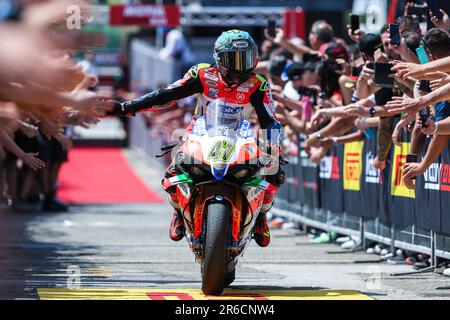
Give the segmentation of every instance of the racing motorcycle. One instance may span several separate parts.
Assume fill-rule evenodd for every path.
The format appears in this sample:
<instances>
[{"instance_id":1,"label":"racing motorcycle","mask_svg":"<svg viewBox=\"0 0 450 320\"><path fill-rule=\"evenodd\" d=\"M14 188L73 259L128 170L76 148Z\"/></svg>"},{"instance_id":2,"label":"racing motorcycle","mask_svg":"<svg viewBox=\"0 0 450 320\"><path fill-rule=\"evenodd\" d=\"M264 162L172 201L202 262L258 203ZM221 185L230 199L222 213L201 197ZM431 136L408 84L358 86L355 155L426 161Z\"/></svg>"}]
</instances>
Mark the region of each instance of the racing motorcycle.
<instances>
[{"instance_id":1,"label":"racing motorcycle","mask_svg":"<svg viewBox=\"0 0 450 320\"><path fill-rule=\"evenodd\" d=\"M197 261L201 264L202 290L205 295L220 295L223 291L235 279L235 269L238 261L251 241L258 214L260 214L265 192L274 192L274 186L264 180L268 166L267 156L258 145L251 123L244 117L242 107L227 106L226 100L217 99L207 102L205 114L196 116L191 131L176 148L173 154L176 175L169 179L171 185L175 186L186 228L186 239Z\"/></svg>"}]
</instances>

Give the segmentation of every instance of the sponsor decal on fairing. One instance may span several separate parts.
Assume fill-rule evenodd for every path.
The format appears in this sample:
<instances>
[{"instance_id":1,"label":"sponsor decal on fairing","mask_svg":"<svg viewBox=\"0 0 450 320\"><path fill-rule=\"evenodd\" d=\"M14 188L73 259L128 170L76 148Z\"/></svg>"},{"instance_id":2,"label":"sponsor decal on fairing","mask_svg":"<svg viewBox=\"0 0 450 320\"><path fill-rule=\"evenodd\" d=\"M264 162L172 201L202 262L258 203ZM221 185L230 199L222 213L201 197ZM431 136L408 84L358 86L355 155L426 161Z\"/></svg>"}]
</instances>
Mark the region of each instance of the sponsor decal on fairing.
<instances>
[{"instance_id":1,"label":"sponsor decal on fairing","mask_svg":"<svg viewBox=\"0 0 450 320\"><path fill-rule=\"evenodd\" d=\"M241 84L241 87L249 88L253 88L255 85L255 83L248 82L244 82L246 83Z\"/></svg>"},{"instance_id":2,"label":"sponsor decal on fairing","mask_svg":"<svg viewBox=\"0 0 450 320\"><path fill-rule=\"evenodd\" d=\"M240 92L248 93L249 91L249 89L250 88L241 86L237 88L237 91Z\"/></svg>"},{"instance_id":3,"label":"sponsor decal on fairing","mask_svg":"<svg viewBox=\"0 0 450 320\"><path fill-rule=\"evenodd\" d=\"M211 80L216 82L220 80L219 79L217 76L207 72L204 72L204 78L207 79Z\"/></svg>"},{"instance_id":4,"label":"sponsor decal on fairing","mask_svg":"<svg viewBox=\"0 0 450 320\"><path fill-rule=\"evenodd\" d=\"M208 88L208 96L213 99L217 99L219 96L219 89L213 88Z\"/></svg>"}]
</instances>

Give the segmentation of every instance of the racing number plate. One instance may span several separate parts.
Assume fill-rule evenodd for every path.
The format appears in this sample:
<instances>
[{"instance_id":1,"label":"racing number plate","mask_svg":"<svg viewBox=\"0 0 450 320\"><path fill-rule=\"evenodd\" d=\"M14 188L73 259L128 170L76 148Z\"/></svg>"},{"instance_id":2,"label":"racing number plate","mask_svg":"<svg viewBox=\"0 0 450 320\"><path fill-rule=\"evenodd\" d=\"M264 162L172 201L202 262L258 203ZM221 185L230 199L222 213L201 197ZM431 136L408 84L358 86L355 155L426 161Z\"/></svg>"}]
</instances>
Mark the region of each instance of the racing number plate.
<instances>
[{"instance_id":1,"label":"racing number plate","mask_svg":"<svg viewBox=\"0 0 450 320\"><path fill-rule=\"evenodd\" d=\"M212 162L228 162L233 154L235 149L235 145L227 141L223 140L215 143L209 152L208 156L208 160Z\"/></svg>"}]
</instances>

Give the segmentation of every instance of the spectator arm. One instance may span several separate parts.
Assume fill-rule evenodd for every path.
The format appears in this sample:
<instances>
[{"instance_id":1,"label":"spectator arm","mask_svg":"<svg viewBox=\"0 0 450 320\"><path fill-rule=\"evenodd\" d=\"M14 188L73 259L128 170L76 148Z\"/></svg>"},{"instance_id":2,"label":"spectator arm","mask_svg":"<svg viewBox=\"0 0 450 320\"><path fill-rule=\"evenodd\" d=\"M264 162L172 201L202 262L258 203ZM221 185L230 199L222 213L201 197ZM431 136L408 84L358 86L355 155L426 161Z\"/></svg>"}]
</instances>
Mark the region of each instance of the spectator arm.
<instances>
[{"instance_id":1,"label":"spectator arm","mask_svg":"<svg viewBox=\"0 0 450 320\"><path fill-rule=\"evenodd\" d=\"M425 106L431 105L441 101L450 100L450 83L449 83L431 92L419 98L419 104L424 107Z\"/></svg>"},{"instance_id":2,"label":"spectator arm","mask_svg":"<svg viewBox=\"0 0 450 320\"><path fill-rule=\"evenodd\" d=\"M411 136L410 153L413 154L420 154L420 153L423 148L425 141L425 134L422 133L420 128L417 125L417 123L415 123Z\"/></svg>"},{"instance_id":3,"label":"spectator arm","mask_svg":"<svg viewBox=\"0 0 450 320\"><path fill-rule=\"evenodd\" d=\"M425 155L421 162L425 169L429 167L430 165L434 163L434 162L444 149L447 145L450 137L449 135L434 135Z\"/></svg>"},{"instance_id":4,"label":"spectator arm","mask_svg":"<svg viewBox=\"0 0 450 320\"><path fill-rule=\"evenodd\" d=\"M295 54L301 55L306 54L311 54L315 52L313 49L308 47L304 45L295 45L288 39L284 39L280 42L280 46Z\"/></svg>"},{"instance_id":5,"label":"spectator arm","mask_svg":"<svg viewBox=\"0 0 450 320\"><path fill-rule=\"evenodd\" d=\"M323 136L321 137L326 137L335 136L341 133L343 133L351 129L353 126L354 120L358 117L354 116L348 116L344 118L341 117L334 119L325 127L318 131Z\"/></svg>"},{"instance_id":6,"label":"spectator arm","mask_svg":"<svg viewBox=\"0 0 450 320\"><path fill-rule=\"evenodd\" d=\"M19 158L21 159L25 156L25 152L19 147L17 145L14 141L8 134L5 130L0 130L0 142L4 147L7 150L15 155Z\"/></svg>"},{"instance_id":7,"label":"spectator arm","mask_svg":"<svg viewBox=\"0 0 450 320\"><path fill-rule=\"evenodd\" d=\"M394 130L393 123L393 118L389 117L390 118L380 118L380 123L378 127L377 138L377 156L379 161L385 161L388 155L390 149L392 145L392 135Z\"/></svg>"},{"instance_id":8,"label":"spectator arm","mask_svg":"<svg viewBox=\"0 0 450 320\"><path fill-rule=\"evenodd\" d=\"M3 100L11 101L15 101L22 103L35 104L37 100L42 104L53 107L59 107L67 105L73 105L77 103L69 93L56 91L48 87L32 84L28 84L25 86L16 83L6 82L2 82L0 85L0 95Z\"/></svg>"},{"instance_id":9,"label":"spectator arm","mask_svg":"<svg viewBox=\"0 0 450 320\"><path fill-rule=\"evenodd\" d=\"M358 132L350 133L350 134L338 137L336 137L336 143L340 143L343 144L352 142L357 141L363 141L365 140L365 136L363 132L361 131L356 131Z\"/></svg>"},{"instance_id":10,"label":"spectator arm","mask_svg":"<svg viewBox=\"0 0 450 320\"><path fill-rule=\"evenodd\" d=\"M423 65L426 69L426 72L434 72L439 71L449 73L450 71L450 56L448 57L432 61L427 63Z\"/></svg>"}]
</instances>

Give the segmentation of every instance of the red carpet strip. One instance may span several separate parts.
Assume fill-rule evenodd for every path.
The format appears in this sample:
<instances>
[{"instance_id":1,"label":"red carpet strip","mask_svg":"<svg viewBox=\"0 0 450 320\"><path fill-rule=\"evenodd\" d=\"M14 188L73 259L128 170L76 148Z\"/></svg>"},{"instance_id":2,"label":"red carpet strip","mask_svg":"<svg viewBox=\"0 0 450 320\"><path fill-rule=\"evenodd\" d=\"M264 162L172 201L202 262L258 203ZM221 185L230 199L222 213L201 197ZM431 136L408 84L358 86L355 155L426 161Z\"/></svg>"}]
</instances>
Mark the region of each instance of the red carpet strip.
<instances>
[{"instance_id":1,"label":"red carpet strip","mask_svg":"<svg viewBox=\"0 0 450 320\"><path fill-rule=\"evenodd\" d=\"M70 203L96 203L100 204L119 203L164 203L165 201L155 192L149 189L144 183L136 174L130 166L120 148L73 148L69 153L69 162L63 164L59 178L60 187L58 193L58 197L63 201Z\"/></svg>"}]
</instances>

